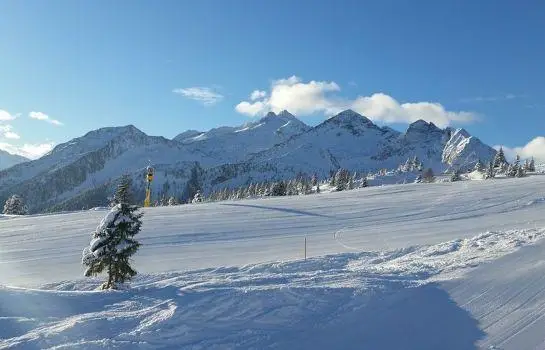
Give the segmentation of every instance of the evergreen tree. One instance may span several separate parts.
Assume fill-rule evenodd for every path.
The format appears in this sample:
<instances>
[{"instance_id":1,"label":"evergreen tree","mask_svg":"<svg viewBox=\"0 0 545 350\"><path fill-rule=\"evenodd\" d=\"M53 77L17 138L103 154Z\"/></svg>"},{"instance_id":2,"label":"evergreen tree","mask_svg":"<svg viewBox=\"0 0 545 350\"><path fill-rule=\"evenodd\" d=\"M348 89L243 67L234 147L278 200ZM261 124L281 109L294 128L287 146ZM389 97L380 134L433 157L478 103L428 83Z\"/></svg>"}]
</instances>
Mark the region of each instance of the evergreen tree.
<instances>
[{"instance_id":1,"label":"evergreen tree","mask_svg":"<svg viewBox=\"0 0 545 350\"><path fill-rule=\"evenodd\" d=\"M487 169L485 177L487 179L491 179L495 177L496 173L494 166L494 165L493 161L492 161L488 163Z\"/></svg>"},{"instance_id":2,"label":"evergreen tree","mask_svg":"<svg viewBox=\"0 0 545 350\"><path fill-rule=\"evenodd\" d=\"M460 171L459 169L455 169L451 176L451 182L457 182L462 180L461 176Z\"/></svg>"},{"instance_id":3,"label":"evergreen tree","mask_svg":"<svg viewBox=\"0 0 545 350\"><path fill-rule=\"evenodd\" d=\"M422 175L422 181L426 183L431 183L435 181L435 176L433 171L431 168L427 168Z\"/></svg>"},{"instance_id":4,"label":"evergreen tree","mask_svg":"<svg viewBox=\"0 0 545 350\"><path fill-rule=\"evenodd\" d=\"M518 168L515 176L518 178L521 178L526 176L526 174L524 170L520 165Z\"/></svg>"},{"instance_id":5,"label":"evergreen tree","mask_svg":"<svg viewBox=\"0 0 545 350\"><path fill-rule=\"evenodd\" d=\"M26 215L28 211L24 203L24 201L21 196L15 195L13 195L7 199L4 206L3 211L4 214L11 215Z\"/></svg>"},{"instance_id":6,"label":"evergreen tree","mask_svg":"<svg viewBox=\"0 0 545 350\"><path fill-rule=\"evenodd\" d=\"M329 184L332 188L333 187L336 185L336 172L335 174L331 175L329 180Z\"/></svg>"},{"instance_id":7,"label":"evergreen tree","mask_svg":"<svg viewBox=\"0 0 545 350\"><path fill-rule=\"evenodd\" d=\"M316 185L316 193L320 193L321 192L320 185L318 182Z\"/></svg>"},{"instance_id":8,"label":"evergreen tree","mask_svg":"<svg viewBox=\"0 0 545 350\"><path fill-rule=\"evenodd\" d=\"M411 163L411 166L410 171L420 171L422 167L422 164L417 156L415 155Z\"/></svg>"},{"instance_id":9,"label":"evergreen tree","mask_svg":"<svg viewBox=\"0 0 545 350\"><path fill-rule=\"evenodd\" d=\"M349 182L350 178L349 172L345 169L340 168L337 172L335 176L335 180L336 188L337 191L342 191L347 189L348 187Z\"/></svg>"},{"instance_id":10,"label":"evergreen tree","mask_svg":"<svg viewBox=\"0 0 545 350\"><path fill-rule=\"evenodd\" d=\"M134 204L134 200L132 194L132 179L129 175L125 174L118 179L118 183L112 202L110 203L110 207L113 207L121 203Z\"/></svg>"},{"instance_id":11,"label":"evergreen tree","mask_svg":"<svg viewBox=\"0 0 545 350\"><path fill-rule=\"evenodd\" d=\"M367 175L364 175L361 182L360 188L365 188L369 186L368 184Z\"/></svg>"},{"instance_id":12,"label":"evergreen tree","mask_svg":"<svg viewBox=\"0 0 545 350\"><path fill-rule=\"evenodd\" d=\"M355 180L353 176L351 176L348 181L347 188L349 190L353 190L355 187Z\"/></svg>"},{"instance_id":13,"label":"evergreen tree","mask_svg":"<svg viewBox=\"0 0 545 350\"><path fill-rule=\"evenodd\" d=\"M479 159L475 165L474 170L475 171L482 173L486 170L483 164Z\"/></svg>"},{"instance_id":14,"label":"evergreen tree","mask_svg":"<svg viewBox=\"0 0 545 350\"><path fill-rule=\"evenodd\" d=\"M519 169L521 168L520 163L520 159L519 155L517 155L515 161L510 165L508 169L507 174L510 177L517 177L518 172L519 174Z\"/></svg>"},{"instance_id":15,"label":"evergreen tree","mask_svg":"<svg viewBox=\"0 0 545 350\"><path fill-rule=\"evenodd\" d=\"M506 160L504 152L502 147L499 148L501 149L497 152L493 162L494 166L494 168L498 169L505 169L505 165L508 164L507 160Z\"/></svg>"},{"instance_id":16,"label":"evergreen tree","mask_svg":"<svg viewBox=\"0 0 545 350\"><path fill-rule=\"evenodd\" d=\"M203 202L203 198L201 192L199 191L197 191L194 196L191 202L192 203L199 203Z\"/></svg>"},{"instance_id":17,"label":"evergreen tree","mask_svg":"<svg viewBox=\"0 0 545 350\"><path fill-rule=\"evenodd\" d=\"M119 283L123 283L129 280L138 273L130 266L130 259L138 250L141 245L134 237L140 231L142 223L141 219L144 213L140 213L138 207L125 202L120 202L114 206L101 222L93 234L90 245L83 250L82 263L86 268L85 277L95 276L105 271L108 273L108 280L102 286L103 289L116 289ZM119 193L118 199L131 197L130 193L122 193L131 189L120 182L116 193Z\"/></svg>"},{"instance_id":18,"label":"evergreen tree","mask_svg":"<svg viewBox=\"0 0 545 350\"><path fill-rule=\"evenodd\" d=\"M272 196L286 196L287 192L287 186L285 182L284 181L280 181L273 184L270 192Z\"/></svg>"},{"instance_id":19,"label":"evergreen tree","mask_svg":"<svg viewBox=\"0 0 545 350\"><path fill-rule=\"evenodd\" d=\"M171 206L179 205L178 204L178 202L176 198L172 196L171 196L168 201L168 205Z\"/></svg>"},{"instance_id":20,"label":"evergreen tree","mask_svg":"<svg viewBox=\"0 0 545 350\"><path fill-rule=\"evenodd\" d=\"M161 198L160 203L161 206L167 206L169 205L168 200L166 196L167 195L163 195Z\"/></svg>"},{"instance_id":21,"label":"evergreen tree","mask_svg":"<svg viewBox=\"0 0 545 350\"><path fill-rule=\"evenodd\" d=\"M318 177L316 173L312 176L311 181L311 186L313 187L318 185Z\"/></svg>"},{"instance_id":22,"label":"evergreen tree","mask_svg":"<svg viewBox=\"0 0 545 350\"><path fill-rule=\"evenodd\" d=\"M415 183L421 183L423 182L422 175L419 174L416 178L414 182Z\"/></svg>"},{"instance_id":23,"label":"evergreen tree","mask_svg":"<svg viewBox=\"0 0 545 350\"><path fill-rule=\"evenodd\" d=\"M532 157L530 161L528 162L528 166L527 171L530 172L535 172L536 170L535 165L535 161L533 157Z\"/></svg>"}]
</instances>

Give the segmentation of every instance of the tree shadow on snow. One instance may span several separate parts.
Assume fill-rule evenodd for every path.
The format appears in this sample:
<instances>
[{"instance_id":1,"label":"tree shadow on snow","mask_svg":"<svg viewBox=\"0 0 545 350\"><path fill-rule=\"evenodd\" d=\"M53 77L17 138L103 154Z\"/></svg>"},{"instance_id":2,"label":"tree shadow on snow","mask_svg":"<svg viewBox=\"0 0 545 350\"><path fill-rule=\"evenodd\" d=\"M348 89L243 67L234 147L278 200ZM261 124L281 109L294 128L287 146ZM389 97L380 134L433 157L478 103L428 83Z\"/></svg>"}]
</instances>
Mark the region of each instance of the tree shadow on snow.
<instances>
[{"instance_id":1,"label":"tree shadow on snow","mask_svg":"<svg viewBox=\"0 0 545 350\"><path fill-rule=\"evenodd\" d=\"M326 215L309 212L300 210L285 208L266 206L253 205L247 204L237 204L232 203L228 204L220 204L225 206L246 207L251 208L271 210L300 215L318 217L329 218L333 218L333 217Z\"/></svg>"}]
</instances>

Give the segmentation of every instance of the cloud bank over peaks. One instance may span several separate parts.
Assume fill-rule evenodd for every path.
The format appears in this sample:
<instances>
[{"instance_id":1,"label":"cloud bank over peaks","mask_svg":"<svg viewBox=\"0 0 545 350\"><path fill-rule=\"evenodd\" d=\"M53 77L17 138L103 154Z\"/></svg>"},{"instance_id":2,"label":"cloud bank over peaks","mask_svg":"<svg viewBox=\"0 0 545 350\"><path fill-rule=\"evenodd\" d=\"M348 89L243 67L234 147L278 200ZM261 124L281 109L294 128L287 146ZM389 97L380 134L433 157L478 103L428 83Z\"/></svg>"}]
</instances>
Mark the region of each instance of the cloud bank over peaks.
<instances>
[{"instance_id":1,"label":"cloud bank over peaks","mask_svg":"<svg viewBox=\"0 0 545 350\"><path fill-rule=\"evenodd\" d=\"M359 96L353 100L344 98L336 94L341 91L341 87L334 81L313 81L305 82L297 76L292 76L288 78L273 81L269 92L258 90L252 92L248 101L243 101L236 105L235 110L240 113L251 117L263 115L271 111L277 113L283 110L287 110L296 115L322 114L326 116L330 116L347 109L351 109L373 120L388 123L411 123L420 119L432 122L440 127L445 127L455 123L470 123L479 118L475 113L467 111L449 111L438 102L417 102L401 103L394 98L384 93L375 93L370 96Z\"/></svg>"}]
</instances>

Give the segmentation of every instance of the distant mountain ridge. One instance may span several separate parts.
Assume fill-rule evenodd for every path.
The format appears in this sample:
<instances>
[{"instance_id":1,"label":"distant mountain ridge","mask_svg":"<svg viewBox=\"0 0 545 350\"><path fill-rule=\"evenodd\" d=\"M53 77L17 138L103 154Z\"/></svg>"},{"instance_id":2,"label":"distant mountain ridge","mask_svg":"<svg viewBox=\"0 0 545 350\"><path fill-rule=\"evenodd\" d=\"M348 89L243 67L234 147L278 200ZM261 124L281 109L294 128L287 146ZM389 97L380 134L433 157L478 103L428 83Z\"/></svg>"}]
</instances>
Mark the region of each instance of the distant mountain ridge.
<instances>
[{"instance_id":1,"label":"distant mountain ridge","mask_svg":"<svg viewBox=\"0 0 545 350\"><path fill-rule=\"evenodd\" d=\"M132 125L97 129L56 147L40 159L16 165L0 172L0 202L14 192L25 197L31 211L78 209L105 204L116 179L124 173L132 174L138 201L143 195L143 171L151 163L157 171L152 187L155 196L163 195L181 197L188 196L188 183L196 184L206 192L224 187L239 186L251 182L290 178L299 173L317 174L323 177L340 167L358 171L372 171L383 168L395 168L408 158L416 156L427 166L439 171L462 167L471 167L479 160L488 162L497 152L463 129L440 129L433 124L421 120L410 125L405 133L378 126L367 118L351 110L346 110L314 127L307 125L286 111L276 114L271 112L261 119L236 127L221 127L204 132L189 130L178 135L171 140L161 137L147 135Z\"/></svg>"},{"instance_id":2,"label":"distant mountain ridge","mask_svg":"<svg viewBox=\"0 0 545 350\"><path fill-rule=\"evenodd\" d=\"M0 150L0 170L6 169L15 165L29 161L29 159L19 155L12 154L6 151L2 150Z\"/></svg>"}]
</instances>

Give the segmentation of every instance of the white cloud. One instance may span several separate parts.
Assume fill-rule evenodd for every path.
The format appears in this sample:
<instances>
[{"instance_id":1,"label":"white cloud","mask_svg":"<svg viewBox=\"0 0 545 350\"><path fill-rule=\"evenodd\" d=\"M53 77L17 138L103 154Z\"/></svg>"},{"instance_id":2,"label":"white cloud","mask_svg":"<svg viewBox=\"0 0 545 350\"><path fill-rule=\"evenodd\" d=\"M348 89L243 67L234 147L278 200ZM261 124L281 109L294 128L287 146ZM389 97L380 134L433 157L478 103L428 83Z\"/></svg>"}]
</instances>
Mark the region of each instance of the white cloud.
<instances>
[{"instance_id":1,"label":"white cloud","mask_svg":"<svg viewBox=\"0 0 545 350\"><path fill-rule=\"evenodd\" d=\"M511 160L515 158L517 154L523 159L534 157L537 161L545 162L545 137L541 136L533 139L527 145L520 147L515 147L513 148L505 146L501 146L504 150L506 157ZM493 147L498 150L500 146Z\"/></svg>"},{"instance_id":2,"label":"white cloud","mask_svg":"<svg viewBox=\"0 0 545 350\"><path fill-rule=\"evenodd\" d=\"M31 144L23 144L22 146L18 146L8 143L0 142L0 149L8 152L12 154L16 154L31 159L36 159L40 157L53 149L55 143Z\"/></svg>"},{"instance_id":3,"label":"white cloud","mask_svg":"<svg viewBox=\"0 0 545 350\"><path fill-rule=\"evenodd\" d=\"M221 101L225 97L212 89L214 88L204 87L191 87L189 88L182 88L174 89L173 92L181 95L185 97L202 103L207 106L213 105Z\"/></svg>"},{"instance_id":4,"label":"white cloud","mask_svg":"<svg viewBox=\"0 0 545 350\"><path fill-rule=\"evenodd\" d=\"M49 123L54 125L61 126L63 125L63 123L57 120L51 118L46 114L42 112L37 112L33 111L29 113L29 117L32 119L34 119L48 122Z\"/></svg>"},{"instance_id":5,"label":"white cloud","mask_svg":"<svg viewBox=\"0 0 545 350\"><path fill-rule=\"evenodd\" d=\"M332 94L341 90L336 82L312 81L305 83L298 77L294 76L289 78L277 80L272 83L270 94L254 99L254 92L251 96L251 102L245 101L238 104L235 108L239 113L251 116L263 115L270 111L279 112L285 109L297 115L307 115L317 113L321 113L329 116L346 109L351 109L375 121L409 123L421 119L432 122L441 127L449 126L452 122L473 122L477 117L475 113L463 111L455 112L446 110L442 105L436 102L421 102L401 103L385 93L376 93L370 96L360 96L353 100L345 99Z\"/></svg>"},{"instance_id":6,"label":"white cloud","mask_svg":"<svg viewBox=\"0 0 545 350\"><path fill-rule=\"evenodd\" d=\"M266 91L254 90L250 96L250 99L253 101L260 99L265 98L267 94Z\"/></svg>"},{"instance_id":7,"label":"white cloud","mask_svg":"<svg viewBox=\"0 0 545 350\"><path fill-rule=\"evenodd\" d=\"M10 139L20 139L20 136L16 133L12 131L13 127L10 125L1 125L0 123L0 136Z\"/></svg>"},{"instance_id":8,"label":"white cloud","mask_svg":"<svg viewBox=\"0 0 545 350\"><path fill-rule=\"evenodd\" d=\"M0 108L0 121L10 121L16 119L16 115L12 115L8 112L5 110L1 110Z\"/></svg>"}]
</instances>

